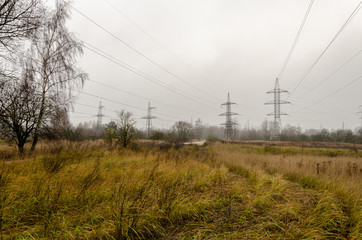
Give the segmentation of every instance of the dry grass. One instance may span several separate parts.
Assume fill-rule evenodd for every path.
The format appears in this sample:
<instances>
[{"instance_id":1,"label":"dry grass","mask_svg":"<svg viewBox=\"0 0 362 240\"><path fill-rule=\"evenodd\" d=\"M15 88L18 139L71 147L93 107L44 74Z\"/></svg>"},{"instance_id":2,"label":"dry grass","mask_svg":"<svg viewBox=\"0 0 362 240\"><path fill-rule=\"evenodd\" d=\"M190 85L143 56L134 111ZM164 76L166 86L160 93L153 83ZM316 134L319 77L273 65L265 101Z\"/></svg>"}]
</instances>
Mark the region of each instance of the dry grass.
<instances>
[{"instance_id":1,"label":"dry grass","mask_svg":"<svg viewBox=\"0 0 362 240\"><path fill-rule=\"evenodd\" d=\"M335 177L349 179L361 179L362 173L362 151L338 150L316 149L304 149L285 147L280 147L276 146L270 147L265 147L242 145L231 145L216 143L213 147L214 152L222 159L226 162L232 162L237 163L248 169L258 169L272 171L276 171L282 173L297 173L307 175L325 175L331 177Z\"/></svg>"},{"instance_id":2,"label":"dry grass","mask_svg":"<svg viewBox=\"0 0 362 240\"><path fill-rule=\"evenodd\" d=\"M362 165L361 151L341 150L313 149L300 149L293 147L261 146L233 145L217 143L213 145L213 151L218 158L233 171L245 177L255 181L261 177L257 175L266 174L269 176L280 175L289 182L293 182L306 189L311 189L315 192L319 192L323 191L323 196L319 200L308 220L312 221L313 230L307 238L327 239L329 238L338 239L343 237L333 234L326 236L319 236L317 232L313 232L316 226L320 226L326 229L334 229L333 232L337 232L349 225L354 226L349 230L345 230L348 237L352 239L360 239L362 236L362 173L361 169ZM322 213L320 209L324 209L327 213ZM340 224L335 225L336 221ZM345 226L342 228L341 223Z\"/></svg>"},{"instance_id":3,"label":"dry grass","mask_svg":"<svg viewBox=\"0 0 362 240\"><path fill-rule=\"evenodd\" d=\"M77 145L64 142L49 146L44 146L35 154L17 162L17 157L12 157L13 162L2 163L0 170L0 205L1 212L0 231L2 239L361 239L362 234L360 174L347 172L349 160L361 164L359 154L354 157L344 153L339 157L328 157L322 152L296 153L290 154L266 151L264 147L246 147L224 144L213 144L207 147L190 146L154 145L150 144L134 146L130 149L109 149L101 142L84 142ZM313 164L333 159L327 171L316 174ZM299 158L303 156L303 165L298 167ZM330 184L336 178L340 179Z\"/></svg>"},{"instance_id":4,"label":"dry grass","mask_svg":"<svg viewBox=\"0 0 362 240\"><path fill-rule=\"evenodd\" d=\"M310 148L314 148L333 149L337 149L362 150L362 144L351 143L337 142L307 142L285 141L274 141L254 140L232 140L234 141L230 141L227 143L236 144L248 145L263 146L278 146L289 147Z\"/></svg>"}]
</instances>

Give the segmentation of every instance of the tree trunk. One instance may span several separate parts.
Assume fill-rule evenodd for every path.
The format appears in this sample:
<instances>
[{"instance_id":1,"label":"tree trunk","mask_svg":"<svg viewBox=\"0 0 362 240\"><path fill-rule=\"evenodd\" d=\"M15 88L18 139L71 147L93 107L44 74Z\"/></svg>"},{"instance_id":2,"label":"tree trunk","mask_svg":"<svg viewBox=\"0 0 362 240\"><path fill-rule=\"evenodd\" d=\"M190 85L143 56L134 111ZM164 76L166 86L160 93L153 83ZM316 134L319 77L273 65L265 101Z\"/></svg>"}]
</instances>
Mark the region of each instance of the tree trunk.
<instances>
[{"instance_id":1,"label":"tree trunk","mask_svg":"<svg viewBox=\"0 0 362 240\"><path fill-rule=\"evenodd\" d=\"M42 122L45 108L46 87L47 83L46 66L46 62L44 62L43 65L43 75L42 92L42 96L40 110L39 114L35 128L34 132L34 136L32 144L30 151L34 151L38 141L39 135L39 130L41 123ZM47 58L49 54L47 52Z\"/></svg>"},{"instance_id":2,"label":"tree trunk","mask_svg":"<svg viewBox=\"0 0 362 240\"><path fill-rule=\"evenodd\" d=\"M18 146L18 151L21 156L23 156L24 150L24 146L26 141L20 140L19 139Z\"/></svg>"},{"instance_id":3,"label":"tree trunk","mask_svg":"<svg viewBox=\"0 0 362 240\"><path fill-rule=\"evenodd\" d=\"M32 151L34 151L38 141L38 137L39 135L37 131L34 135L31 148L30 151L34 152Z\"/></svg>"}]
</instances>

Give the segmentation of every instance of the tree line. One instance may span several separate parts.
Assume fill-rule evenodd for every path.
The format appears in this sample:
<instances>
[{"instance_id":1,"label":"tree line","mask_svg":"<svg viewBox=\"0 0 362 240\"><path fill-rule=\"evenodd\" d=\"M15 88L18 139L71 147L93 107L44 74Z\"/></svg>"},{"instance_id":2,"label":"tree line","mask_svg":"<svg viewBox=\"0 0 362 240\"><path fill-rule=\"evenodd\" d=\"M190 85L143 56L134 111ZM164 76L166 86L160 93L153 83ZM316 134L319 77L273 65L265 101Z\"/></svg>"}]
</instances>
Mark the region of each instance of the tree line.
<instances>
[{"instance_id":1,"label":"tree line","mask_svg":"<svg viewBox=\"0 0 362 240\"><path fill-rule=\"evenodd\" d=\"M80 123L77 127L73 126L68 122L68 124L55 126L52 131L54 135L53 138L60 139L66 139L72 141L80 141L88 139L104 139L111 145L118 144L126 148L134 139L140 139L159 140L171 142L183 142L193 140L220 140L224 139L224 126L214 126L203 123L199 118L194 124L184 121L177 121L169 129L153 129L147 138L147 131L135 127L136 121L132 113L122 110L118 115L117 120L112 121L99 127L95 122L86 122ZM283 141L310 142L336 142L357 143L362 144L362 129L356 129L353 131L349 129L339 129L335 130L321 129L308 129L303 131L300 127L286 125L281 130L278 140ZM274 125L272 121L264 120L259 127L240 127L236 126L233 131L232 140L260 140L267 141L272 140L273 127Z\"/></svg>"},{"instance_id":2,"label":"tree line","mask_svg":"<svg viewBox=\"0 0 362 240\"><path fill-rule=\"evenodd\" d=\"M25 143L31 142L31 152L36 148L39 138L52 139L65 139L76 141L91 138L104 138L111 144L115 143L127 147L135 138L147 138L145 132L134 127L136 122L131 113L123 110L118 113L118 119L103 126L84 123L75 128L69 121L68 112L75 100L74 90L82 88L87 78L87 74L77 67L77 58L83 54L83 44L66 28L66 22L70 15L70 7L69 2L62 0L57 0L54 9L47 7L42 0L5 0L0 2L0 135L0 139L16 142L19 152L23 154ZM178 121L169 129L153 130L149 138L155 140L163 140L175 142L187 141L193 139L222 139L224 135L224 128L220 126L208 126L199 119L193 124L183 121ZM350 130L326 130L328 129L302 131L300 128L287 125L281 131L278 139L286 141L314 141L362 143L362 129ZM245 128L235 127L232 139L249 140L271 140L272 128L273 124L265 120L259 127Z\"/></svg>"}]
</instances>

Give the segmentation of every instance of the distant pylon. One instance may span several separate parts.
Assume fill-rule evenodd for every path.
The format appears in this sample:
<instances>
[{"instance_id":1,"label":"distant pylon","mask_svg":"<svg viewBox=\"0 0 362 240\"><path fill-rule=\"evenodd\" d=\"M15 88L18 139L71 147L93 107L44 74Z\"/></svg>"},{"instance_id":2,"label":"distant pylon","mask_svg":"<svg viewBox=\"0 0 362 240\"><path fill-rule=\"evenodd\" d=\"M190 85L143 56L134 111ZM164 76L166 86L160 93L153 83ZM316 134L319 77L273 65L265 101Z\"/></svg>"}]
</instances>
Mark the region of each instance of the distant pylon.
<instances>
[{"instance_id":1,"label":"distant pylon","mask_svg":"<svg viewBox=\"0 0 362 240\"><path fill-rule=\"evenodd\" d=\"M290 102L284 100L280 100L280 94L283 93L288 93L288 91L279 88L279 82L278 78L276 78L275 85L274 89L267 92L267 94L269 94L273 93L274 95L274 100L266 103L264 104L269 105L274 105L274 112L266 115L270 116L274 116L274 124L273 129L271 134L271 138L274 140L278 140L280 135L280 133L282 126L281 119L281 115L289 115L280 111L280 105L283 104L289 104Z\"/></svg>"},{"instance_id":2,"label":"distant pylon","mask_svg":"<svg viewBox=\"0 0 362 240\"><path fill-rule=\"evenodd\" d=\"M236 125L236 123L232 121L232 115L239 115L236 113L231 112L231 105L236 104L236 103L230 101L230 95L228 92L227 102L223 103L222 106L225 105L226 107L226 112L219 115L220 116L226 116L226 120L224 124L223 122L221 125L225 125L224 137L228 140L229 140L232 138L234 129L233 128L234 125Z\"/></svg>"},{"instance_id":3,"label":"distant pylon","mask_svg":"<svg viewBox=\"0 0 362 240\"><path fill-rule=\"evenodd\" d=\"M147 116L142 117L142 119L146 119L146 124L147 138L149 138L151 133L152 127L152 119L157 118L153 116L152 115L152 110L156 108L155 107L151 107L150 102L148 103Z\"/></svg>"},{"instance_id":4,"label":"distant pylon","mask_svg":"<svg viewBox=\"0 0 362 240\"><path fill-rule=\"evenodd\" d=\"M98 110L98 114L96 115L97 119L97 128L100 129L102 125L102 118L104 115L102 113L102 109L105 107L101 105L101 101L99 104Z\"/></svg>"},{"instance_id":5,"label":"distant pylon","mask_svg":"<svg viewBox=\"0 0 362 240\"><path fill-rule=\"evenodd\" d=\"M358 106L361 108L361 111L357 112L357 114L361 114L360 118L361 120L361 130L362 128L362 105Z\"/></svg>"}]
</instances>

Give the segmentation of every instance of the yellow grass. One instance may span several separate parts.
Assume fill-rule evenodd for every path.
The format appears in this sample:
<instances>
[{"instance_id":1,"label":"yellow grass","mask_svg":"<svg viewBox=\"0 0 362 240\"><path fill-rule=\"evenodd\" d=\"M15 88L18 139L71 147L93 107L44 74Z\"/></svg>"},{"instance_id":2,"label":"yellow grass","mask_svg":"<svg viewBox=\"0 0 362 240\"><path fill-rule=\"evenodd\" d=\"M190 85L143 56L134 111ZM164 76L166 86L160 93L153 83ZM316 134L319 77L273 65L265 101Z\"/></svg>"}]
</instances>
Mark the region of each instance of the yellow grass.
<instances>
[{"instance_id":1,"label":"yellow grass","mask_svg":"<svg viewBox=\"0 0 362 240\"><path fill-rule=\"evenodd\" d=\"M360 168L361 158L358 152L354 155L346 150L330 157L323 150L303 152L299 149L267 149L261 146L246 146L215 143L205 147L187 146L153 145L149 143L132 147L132 149L111 148L100 141L73 144L66 142L42 145L34 155L27 155L22 159L10 155L0 166L0 205L1 213L0 230L2 239L361 239L361 173L355 170L354 163ZM327 164L317 175L316 163ZM9 147L2 146L1 151L8 151Z\"/></svg>"}]
</instances>

